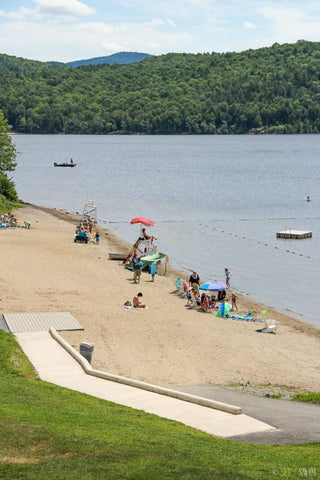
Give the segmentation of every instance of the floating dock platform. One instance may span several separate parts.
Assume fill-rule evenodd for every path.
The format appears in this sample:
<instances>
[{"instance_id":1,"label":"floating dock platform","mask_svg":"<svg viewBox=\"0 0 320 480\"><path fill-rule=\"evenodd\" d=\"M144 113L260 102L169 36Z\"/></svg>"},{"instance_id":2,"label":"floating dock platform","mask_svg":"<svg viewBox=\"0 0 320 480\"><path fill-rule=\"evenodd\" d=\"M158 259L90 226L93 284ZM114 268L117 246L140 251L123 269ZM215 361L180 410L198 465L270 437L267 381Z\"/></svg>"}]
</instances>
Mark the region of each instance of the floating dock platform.
<instances>
[{"instance_id":1,"label":"floating dock platform","mask_svg":"<svg viewBox=\"0 0 320 480\"><path fill-rule=\"evenodd\" d=\"M310 231L305 231L293 230L290 229L282 231L276 233L277 238L294 239L312 238L312 232Z\"/></svg>"}]
</instances>

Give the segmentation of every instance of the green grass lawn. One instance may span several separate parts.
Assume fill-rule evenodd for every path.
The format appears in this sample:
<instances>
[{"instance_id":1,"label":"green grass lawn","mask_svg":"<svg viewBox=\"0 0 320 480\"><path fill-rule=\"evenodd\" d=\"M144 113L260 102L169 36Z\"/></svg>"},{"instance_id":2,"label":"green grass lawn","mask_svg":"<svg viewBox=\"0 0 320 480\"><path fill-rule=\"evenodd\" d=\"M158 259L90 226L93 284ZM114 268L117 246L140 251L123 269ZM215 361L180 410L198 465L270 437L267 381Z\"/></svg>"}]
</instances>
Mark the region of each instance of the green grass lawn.
<instances>
[{"instance_id":1,"label":"green grass lawn","mask_svg":"<svg viewBox=\"0 0 320 480\"><path fill-rule=\"evenodd\" d=\"M178 423L49 384L37 379L32 367L13 337L0 330L0 423L1 427L0 446L0 480L83 480L136 479L146 480L167 479L191 480L232 479L236 480L320 478L320 443L289 446L276 446L245 444L216 438Z\"/></svg>"}]
</instances>

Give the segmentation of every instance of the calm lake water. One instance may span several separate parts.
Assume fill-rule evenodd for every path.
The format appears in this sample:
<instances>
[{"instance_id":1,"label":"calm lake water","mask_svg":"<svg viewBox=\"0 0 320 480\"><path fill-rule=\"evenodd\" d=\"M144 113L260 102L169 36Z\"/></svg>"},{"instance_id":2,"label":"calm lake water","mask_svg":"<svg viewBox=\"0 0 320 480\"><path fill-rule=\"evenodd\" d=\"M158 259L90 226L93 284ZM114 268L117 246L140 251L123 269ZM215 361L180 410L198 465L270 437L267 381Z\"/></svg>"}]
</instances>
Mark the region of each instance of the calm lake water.
<instances>
[{"instance_id":1,"label":"calm lake water","mask_svg":"<svg viewBox=\"0 0 320 480\"><path fill-rule=\"evenodd\" d=\"M214 279L224 282L224 268L228 267L233 274L231 285L236 291L320 327L320 274L320 189L320 135L242 136L84 136L13 135L19 153L17 169L12 175L20 197L27 202L81 213L87 198L93 200L97 206L100 223L133 243L139 235L139 227L130 225L131 218L142 215L152 219L157 223L151 230L158 239L158 249L169 254L171 264L185 271L196 269L203 281ZM288 228L313 231L313 239L291 240L276 239L276 232ZM78 165L73 169L53 168L53 162L69 161L71 156ZM312 202L306 202L307 194L311 197Z\"/></svg>"}]
</instances>

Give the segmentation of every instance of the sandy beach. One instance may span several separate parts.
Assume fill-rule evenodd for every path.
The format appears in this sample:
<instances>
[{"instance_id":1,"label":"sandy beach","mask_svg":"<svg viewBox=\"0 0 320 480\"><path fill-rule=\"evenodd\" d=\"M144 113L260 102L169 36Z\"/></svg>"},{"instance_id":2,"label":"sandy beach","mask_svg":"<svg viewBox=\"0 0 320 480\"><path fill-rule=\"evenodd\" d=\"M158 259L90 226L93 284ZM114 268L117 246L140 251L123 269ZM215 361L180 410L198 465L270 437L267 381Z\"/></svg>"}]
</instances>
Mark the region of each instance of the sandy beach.
<instances>
[{"instance_id":1,"label":"sandy beach","mask_svg":"<svg viewBox=\"0 0 320 480\"><path fill-rule=\"evenodd\" d=\"M75 229L80 217L63 212L28 205L16 213L20 226L26 220L31 222L31 229L15 228L0 231L0 241L3 258L0 280L1 313L68 311L85 327L83 331L61 332L62 336L78 350L80 342L86 341L94 343L93 368L143 381L173 387L206 384L225 385L237 383L257 385L278 385L306 391L320 391L320 330L248 299L238 296L239 313L247 314L249 309L254 310L256 318L264 318L262 311L267 308L267 317L279 321L277 334L265 334L254 332L262 324L217 317L213 314L186 308L186 301L175 293L174 281L179 273L172 271L167 276L157 275L153 284L149 274L143 272L139 286L133 283L132 274L121 262L109 260L108 252L126 252L129 246L111 232L100 227L100 245L73 243ZM147 310L127 309L121 308L125 301L131 300L138 291L143 292L143 301L149 306Z\"/></svg>"}]
</instances>

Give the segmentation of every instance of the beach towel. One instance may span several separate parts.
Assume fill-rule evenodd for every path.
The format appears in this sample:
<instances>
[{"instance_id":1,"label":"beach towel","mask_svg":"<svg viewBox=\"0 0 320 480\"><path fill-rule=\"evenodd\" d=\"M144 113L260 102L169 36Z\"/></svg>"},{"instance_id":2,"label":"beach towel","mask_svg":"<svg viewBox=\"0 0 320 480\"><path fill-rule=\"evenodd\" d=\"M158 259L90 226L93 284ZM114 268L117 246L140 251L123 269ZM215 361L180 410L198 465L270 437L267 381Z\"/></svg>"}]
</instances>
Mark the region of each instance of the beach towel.
<instances>
[{"instance_id":1,"label":"beach towel","mask_svg":"<svg viewBox=\"0 0 320 480\"><path fill-rule=\"evenodd\" d=\"M126 301L122 307L122 308L129 309L144 310L148 309L148 307L142 308L134 307L130 301Z\"/></svg>"},{"instance_id":2,"label":"beach towel","mask_svg":"<svg viewBox=\"0 0 320 480\"><path fill-rule=\"evenodd\" d=\"M249 316L239 315L232 315L226 314L226 317L229 318L240 320L256 322L263 322L263 320L255 318Z\"/></svg>"}]
</instances>

